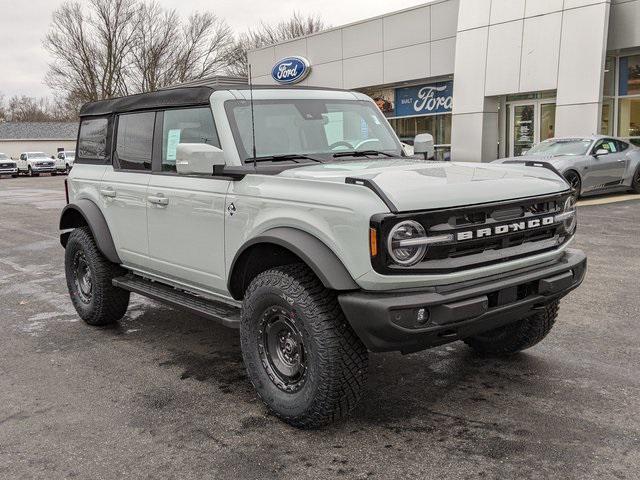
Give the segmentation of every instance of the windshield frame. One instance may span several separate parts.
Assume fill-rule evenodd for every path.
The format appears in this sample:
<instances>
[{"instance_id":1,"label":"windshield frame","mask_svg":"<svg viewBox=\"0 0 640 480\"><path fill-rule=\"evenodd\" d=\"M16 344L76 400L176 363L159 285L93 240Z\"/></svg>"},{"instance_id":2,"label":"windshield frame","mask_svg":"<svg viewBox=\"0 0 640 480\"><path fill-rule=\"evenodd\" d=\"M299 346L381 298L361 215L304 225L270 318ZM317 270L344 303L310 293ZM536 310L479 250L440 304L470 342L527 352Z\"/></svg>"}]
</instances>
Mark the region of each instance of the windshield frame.
<instances>
[{"instance_id":1,"label":"windshield frame","mask_svg":"<svg viewBox=\"0 0 640 480\"><path fill-rule=\"evenodd\" d=\"M254 105L265 104L294 104L301 101L319 101L332 104L358 104L369 108L379 121L382 128L388 132L395 146L395 150L384 150L384 152L400 158L403 156L403 148L395 132L387 120L382 114L376 104L371 101L359 99L323 98L291 98L265 99L254 100ZM224 101L224 108L241 166L250 163L253 158L252 153L246 151L233 109L237 106L246 106L250 104L250 100L234 99ZM335 159L332 154L344 152L347 150L335 150L323 152L294 152L298 155L312 157L318 160L291 160L292 165L285 161L278 161L279 164L287 164L287 166L300 166L319 163L343 162L351 157L344 156ZM268 158L272 155L260 155L256 158ZM381 153L380 158L390 158ZM281 152L285 155L291 152Z\"/></svg>"},{"instance_id":2,"label":"windshield frame","mask_svg":"<svg viewBox=\"0 0 640 480\"><path fill-rule=\"evenodd\" d=\"M529 150L522 156L548 156L552 157L565 156L569 156L574 157L587 155L594 144L594 139L586 137L573 137L569 138L551 138L538 143ZM588 142L588 144L582 153L564 153L558 154L539 152L531 152L536 148L544 144L548 144L552 145L564 143L584 144Z\"/></svg>"}]
</instances>

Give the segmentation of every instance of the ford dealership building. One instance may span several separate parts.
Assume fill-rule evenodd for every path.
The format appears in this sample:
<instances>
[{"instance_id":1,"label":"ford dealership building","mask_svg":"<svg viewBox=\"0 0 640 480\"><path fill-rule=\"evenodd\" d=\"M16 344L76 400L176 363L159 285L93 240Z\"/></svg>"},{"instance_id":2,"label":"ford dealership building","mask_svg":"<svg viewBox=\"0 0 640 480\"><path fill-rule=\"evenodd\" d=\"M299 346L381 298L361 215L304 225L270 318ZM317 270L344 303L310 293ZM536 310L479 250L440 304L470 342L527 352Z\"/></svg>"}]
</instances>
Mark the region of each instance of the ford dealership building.
<instances>
[{"instance_id":1,"label":"ford dealership building","mask_svg":"<svg viewBox=\"0 0 640 480\"><path fill-rule=\"evenodd\" d=\"M433 133L439 157L468 161L487 161L500 157L518 155L535 143L552 136L585 135L600 133L625 137L640 145L640 0L436 0L429 3L249 52L253 83L259 84L292 83L359 90L373 97L402 140L410 142L417 133Z\"/></svg>"}]
</instances>

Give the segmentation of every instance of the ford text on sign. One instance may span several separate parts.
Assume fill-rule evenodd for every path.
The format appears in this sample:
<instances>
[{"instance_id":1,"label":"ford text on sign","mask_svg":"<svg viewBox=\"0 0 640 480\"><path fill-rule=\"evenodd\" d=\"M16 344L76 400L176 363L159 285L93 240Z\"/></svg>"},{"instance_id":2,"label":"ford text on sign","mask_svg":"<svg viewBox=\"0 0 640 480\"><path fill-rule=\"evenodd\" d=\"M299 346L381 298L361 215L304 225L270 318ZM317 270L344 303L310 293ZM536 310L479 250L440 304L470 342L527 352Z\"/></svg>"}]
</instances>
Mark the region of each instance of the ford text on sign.
<instances>
[{"instance_id":1,"label":"ford text on sign","mask_svg":"<svg viewBox=\"0 0 640 480\"><path fill-rule=\"evenodd\" d=\"M283 58L274 65L271 73L274 80L281 84L291 84L301 82L309 73L311 68L309 62L305 58L297 56Z\"/></svg>"},{"instance_id":2,"label":"ford text on sign","mask_svg":"<svg viewBox=\"0 0 640 480\"><path fill-rule=\"evenodd\" d=\"M425 115L427 114L448 113L452 111L453 93L453 81L447 81L426 85L398 88L395 92L395 107L397 116Z\"/></svg>"}]
</instances>

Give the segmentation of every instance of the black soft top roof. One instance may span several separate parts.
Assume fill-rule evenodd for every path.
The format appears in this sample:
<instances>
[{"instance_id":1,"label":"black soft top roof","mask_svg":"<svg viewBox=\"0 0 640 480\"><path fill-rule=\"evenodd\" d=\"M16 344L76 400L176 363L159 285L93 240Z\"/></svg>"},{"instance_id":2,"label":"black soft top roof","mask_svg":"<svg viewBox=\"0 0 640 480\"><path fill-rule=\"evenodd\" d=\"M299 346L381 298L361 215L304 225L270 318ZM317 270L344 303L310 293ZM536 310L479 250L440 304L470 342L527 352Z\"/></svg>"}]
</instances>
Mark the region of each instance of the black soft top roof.
<instances>
[{"instance_id":1,"label":"black soft top roof","mask_svg":"<svg viewBox=\"0 0 640 480\"><path fill-rule=\"evenodd\" d=\"M111 114L163 108L203 105L208 105L212 92L220 90L249 90L249 85L195 85L193 86L179 86L151 92L87 103L80 109L80 117L97 116L102 116ZM318 90L339 90L339 89L316 87L296 86L254 85L253 89L295 89Z\"/></svg>"},{"instance_id":2,"label":"black soft top roof","mask_svg":"<svg viewBox=\"0 0 640 480\"><path fill-rule=\"evenodd\" d=\"M82 106L80 113L80 117L92 116L100 116L118 113L160 108L200 105L209 104L209 99L214 90L212 87L206 86L179 88L145 93L88 103Z\"/></svg>"}]
</instances>

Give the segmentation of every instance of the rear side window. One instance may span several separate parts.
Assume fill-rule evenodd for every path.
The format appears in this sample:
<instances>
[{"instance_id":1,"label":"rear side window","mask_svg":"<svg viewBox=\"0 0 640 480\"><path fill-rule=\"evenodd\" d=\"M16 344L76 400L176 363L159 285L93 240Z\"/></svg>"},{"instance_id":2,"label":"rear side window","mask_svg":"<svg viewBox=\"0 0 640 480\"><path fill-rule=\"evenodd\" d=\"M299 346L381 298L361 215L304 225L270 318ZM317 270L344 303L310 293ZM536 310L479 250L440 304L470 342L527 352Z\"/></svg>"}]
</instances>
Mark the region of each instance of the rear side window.
<instances>
[{"instance_id":1,"label":"rear side window","mask_svg":"<svg viewBox=\"0 0 640 480\"><path fill-rule=\"evenodd\" d=\"M622 152L626 150L629 146L629 144L622 141L617 140L616 142L618 147L618 151Z\"/></svg>"},{"instance_id":2,"label":"rear side window","mask_svg":"<svg viewBox=\"0 0 640 480\"><path fill-rule=\"evenodd\" d=\"M107 143L108 121L106 118L101 118L97 119L88 119L81 122L78 144L78 154L79 158L95 161L104 161L107 155Z\"/></svg>"},{"instance_id":3,"label":"rear side window","mask_svg":"<svg viewBox=\"0 0 640 480\"><path fill-rule=\"evenodd\" d=\"M153 134L155 122L155 112L140 113L121 115L118 117L115 155L120 168L131 170L151 170L151 165L153 141Z\"/></svg>"},{"instance_id":4,"label":"rear side window","mask_svg":"<svg viewBox=\"0 0 640 480\"><path fill-rule=\"evenodd\" d=\"M204 143L220 148L220 143L216 131L211 110L207 107L195 108L168 110L164 112L163 129L162 158L162 171L176 171L176 152L178 144L183 143Z\"/></svg>"}]
</instances>

